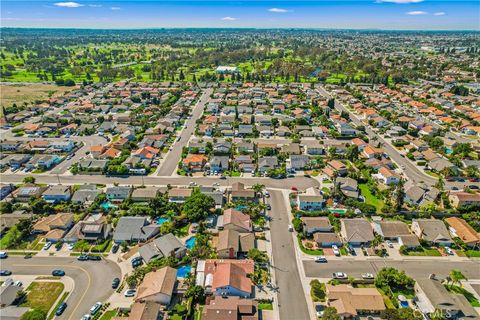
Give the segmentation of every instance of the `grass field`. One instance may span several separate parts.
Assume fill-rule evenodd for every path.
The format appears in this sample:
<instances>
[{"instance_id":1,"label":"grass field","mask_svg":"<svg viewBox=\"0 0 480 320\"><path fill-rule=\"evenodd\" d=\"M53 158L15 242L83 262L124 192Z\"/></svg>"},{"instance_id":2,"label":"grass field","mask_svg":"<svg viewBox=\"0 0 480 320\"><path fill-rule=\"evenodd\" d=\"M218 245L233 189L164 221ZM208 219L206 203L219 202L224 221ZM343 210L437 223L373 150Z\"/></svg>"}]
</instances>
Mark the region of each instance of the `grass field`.
<instances>
[{"instance_id":1,"label":"grass field","mask_svg":"<svg viewBox=\"0 0 480 320\"><path fill-rule=\"evenodd\" d=\"M367 184L359 184L359 187L361 191L362 196L365 198L365 203L368 204L372 205L376 207L377 212L380 212L384 205L384 201L378 198L371 193Z\"/></svg>"},{"instance_id":2,"label":"grass field","mask_svg":"<svg viewBox=\"0 0 480 320\"><path fill-rule=\"evenodd\" d=\"M33 282L27 289L27 296L25 302L21 306L41 309L47 313L54 304L64 289L63 283L57 282Z\"/></svg>"},{"instance_id":3,"label":"grass field","mask_svg":"<svg viewBox=\"0 0 480 320\"><path fill-rule=\"evenodd\" d=\"M110 311L106 311L100 318L100 320L109 320L113 318L117 313L117 310L108 310Z\"/></svg>"},{"instance_id":4,"label":"grass field","mask_svg":"<svg viewBox=\"0 0 480 320\"><path fill-rule=\"evenodd\" d=\"M24 85L18 84L13 85L0 84L0 106L11 106L14 102L19 106L25 103L32 103L38 100L42 100L47 99L52 96L62 95L63 93L74 89L71 87L63 87L52 84L31 83L33 84Z\"/></svg>"},{"instance_id":5,"label":"grass field","mask_svg":"<svg viewBox=\"0 0 480 320\"><path fill-rule=\"evenodd\" d=\"M417 251L411 251L409 250L407 255L412 256L441 256L441 253L436 249L431 249L423 248Z\"/></svg>"}]
</instances>

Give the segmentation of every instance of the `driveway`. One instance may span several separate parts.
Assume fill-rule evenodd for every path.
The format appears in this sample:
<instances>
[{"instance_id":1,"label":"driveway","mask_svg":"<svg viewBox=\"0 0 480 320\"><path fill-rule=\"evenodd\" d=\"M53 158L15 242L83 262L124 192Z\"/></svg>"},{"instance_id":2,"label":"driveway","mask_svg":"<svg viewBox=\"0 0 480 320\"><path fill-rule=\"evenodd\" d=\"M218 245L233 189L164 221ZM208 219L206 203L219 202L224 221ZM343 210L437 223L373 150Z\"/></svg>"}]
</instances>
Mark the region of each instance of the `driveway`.
<instances>
[{"instance_id":1,"label":"driveway","mask_svg":"<svg viewBox=\"0 0 480 320\"><path fill-rule=\"evenodd\" d=\"M272 207L271 214L272 220L270 224L271 240L275 274L276 281L279 288L278 295L279 314L281 320L301 320L310 319L307 303L305 297L296 259L294 244L291 233L288 230L289 218L285 206L283 195L281 191L275 191L271 190L269 202Z\"/></svg>"},{"instance_id":2,"label":"driveway","mask_svg":"<svg viewBox=\"0 0 480 320\"><path fill-rule=\"evenodd\" d=\"M68 306L63 315L55 319L79 319L85 314L89 312L89 310L97 301L104 302L111 296L114 291L111 287L111 280L116 277L121 277L120 268L114 263L108 260L79 262L73 257L64 258L54 257L33 257L29 259L25 259L21 256L10 256L8 259L2 260L2 269L7 269L12 271L13 275L35 275L39 276L50 275L53 269L63 269L68 277L72 278L76 284L67 301Z\"/></svg>"}]
</instances>

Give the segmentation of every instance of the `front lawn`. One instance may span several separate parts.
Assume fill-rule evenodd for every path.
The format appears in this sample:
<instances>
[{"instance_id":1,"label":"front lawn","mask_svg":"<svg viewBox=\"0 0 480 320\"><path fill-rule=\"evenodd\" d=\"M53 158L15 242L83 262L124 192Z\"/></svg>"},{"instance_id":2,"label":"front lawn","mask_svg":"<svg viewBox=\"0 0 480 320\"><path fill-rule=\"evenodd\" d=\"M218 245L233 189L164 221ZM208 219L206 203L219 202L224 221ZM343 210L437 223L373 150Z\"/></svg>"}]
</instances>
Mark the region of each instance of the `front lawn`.
<instances>
[{"instance_id":1,"label":"front lawn","mask_svg":"<svg viewBox=\"0 0 480 320\"><path fill-rule=\"evenodd\" d=\"M467 250L464 252L467 257L480 257L480 250Z\"/></svg>"},{"instance_id":2,"label":"front lawn","mask_svg":"<svg viewBox=\"0 0 480 320\"><path fill-rule=\"evenodd\" d=\"M472 293L461 287L453 285L454 286L449 285L445 285L446 289L451 292L463 295L468 300L472 307L480 307L480 303L479 301Z\"/></svg>"},{"instance_id":3,"label":"front lawn","mask_svg":"<svg viewBox=\"0 0 480 320\"><path fill-rule=\"evenodd\" d=\"M369 188L367 184L359 184L359 188L363 197L365 198L365 203L371 205L375 206L377 212L381 212L381 210L384 206L384 201L378 198L370 192Z\"/></svg>"},{"instance_id":4,"label":"front lawn","mask_svg":"<svg viewBox=\"0 0 480 320\"><path fill-rule=\"evenodd\" d=\"M30 286L26 290L27 294L25 301L20 305L24 307L29 307L33 309L37 308L43 310L46 314L54 304L64 289L63 283L59 282L32 282Z\"/></svg>"},{"instance_id":5,"label":"front lawn","mask_svg":"<svg viewBox=\"0 0 480 320\"><path fill-rule=\"evenodd\" d=\"M404 255L413 256L441 256L441 253L435 248L418 248L420 249L411 250L407 250Z\"/></svg>"},{"instance_id":6,"label":"front lawn","mask_svg":"<svg viewBox=\"0 0 480 320\"><path fill-rule=\"evenodd\" d=\"M311 249L304 247L304 246L301 239L298 239L298 243L300 248L303 253L310 255L322 255L324 254L322 249Z\"/></svg>"},{"instance_id":7,"label":"front lawn","mask_svg":"<svg viewBox=\"0 0 480 320\"><path fill-rule=\"evenodd\" d=\"M109 320L113 318L117 313L117 310L111 310L107 311L101 316L99 320Z\"/></svg>"}]
</instances>

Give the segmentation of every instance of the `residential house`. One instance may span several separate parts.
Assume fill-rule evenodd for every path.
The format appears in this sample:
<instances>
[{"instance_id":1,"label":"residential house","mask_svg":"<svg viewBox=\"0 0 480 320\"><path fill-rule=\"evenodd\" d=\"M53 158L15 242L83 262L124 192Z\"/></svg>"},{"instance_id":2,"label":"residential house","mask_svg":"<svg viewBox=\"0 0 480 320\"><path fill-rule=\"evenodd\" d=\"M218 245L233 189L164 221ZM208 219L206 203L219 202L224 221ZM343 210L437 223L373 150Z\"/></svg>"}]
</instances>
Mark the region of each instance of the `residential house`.
<instances>
[{"instance_id":1,"label":"residential house","mask_svg":"<svg viewBox=\"0 0 480 320\"><path fill-rule=\"evenodd\" d=\"M450 217L445 219L445 222L448 224L450 233L454 238L458 238L469 247L478 247L480 244L480 234L474 230L472 226L468 224L465 220L457 217Z\"/></svg>"},{"instance_id":2,"label":"residential house","mask_svg":"<svg viewBox=\"0 0 480 320\"><path fill-rule=\"evenodd\" d=\"M267 156L259 158L258 163L258 170L263 174L265 174L268 170L275 169L278 167L278 158L276 157L270 156Z\"/></svg>"},{"instance_id":3,"label":"residential house","mask_svg":"<svg viewBox=\"0 0 480 320\"><path fill-rule=\"evenodd\" d=\"M144 188L138 188L134 189L131 195L131 200L134 202L147 202L157 197L160 191L160 188L156 187L146 187Z\"/></svg>"},{"instance_id":4,"label":"residential house","mask_svg":"<svg viewBox=\"0 0 480 320\"><path fill-rule=\"evenodd\" d=\"M80 240L84 240L94 242L108 239L111 234L111 225L100 221L80 221L72 227L70 231L64 236L64 242L76 242Z\"/></svg>"},{"instance_id":5,"label":"residential house","mask_svg":"<svg viewBox=\"0 0 480 320\"><path fill-rule=\"evenodd\" d=\"M227 156L213 156L207 165L210 169L210 172L215 173L220 173L228 170L229 168L229 157Z\"/></svg>"},{"instance_id":6,"label":"residential house","mask_svg":"<svg viewBox=\"0 0 480 320\"><path fill-rule=\"evenodd\" d=\"M287 170L302 170L306 168L309 162L309 157L306 155L298 155L292 154L287 161L286 166Z\"/></svg>"},{"instance_id":7,"label":"residential house","mask_svg":"<svg viewBox=\"0 0 480 320\"><path fill-rule=\"evenodd\" d=\"M225 229L220 231L218 235L218 239L216 245L216 251L219 259L235 259L241 253L246 254L251 249L255 248L255 235L249 232L247 233L240 233L234 229Z\"/></svg>"},{"instance_id":8,"label":"residential house","mask_svg":"<svg viewBox=\"0 0 480 320\"><path fill-rule=\"evenodd\" d=\"M186 158L182 160L182 166L184 170L194 172L203 171L204 167L208 160L207 156L196 154L188 154Z\"/></svg>"},{"instance_id":9,"label":"residential house","mask_svg":"<svg viewBox=\"0 0 480 320\"><path fill-rule=\"evenodd\" d=\"M223 216L219 217L218 225L221 229L226 230L234 230L240 233L247 233L252 231L252 222L249 215L245 214L240 211L231 208L226 210L225 209Z\"/></svg>"},{"instance_id":10,"label":"residential house","mask_svg":"<svg viewBox=\"0 0 480 320\"><path fill-rule=\"evenodd\" d=\"M106 195L109 200L112 201L120 202L125 200L129 198L132 189L128 186L114 186L112 187L108 187L106 190Z\"/></svg>"},{"instance_id":11,"label":"residential house","mask_svg":"<svg viewBox=\"0 0 480 320\"><path fill-rule=\"evenodd\" d=\"M168 233L144 245L139 248L139 253L145 262L149 262L154 259L159 258L163 258L174 257L178 259L182 258L186 255L187 249L183 243L178 240L178 238L171 233Z\"/></svg>"},{"instance_id":12,"label":"residential house","mask_svg":"<svg viewBox=\"0 0 480 320\"><path fill-rule=\"evenodd\" d=\"M233 296L221 297L216 296L211 299L209 303L203 307L201 319L206 320L256 320L260 319L259 315L261 312L258 308L258 304L255 300L242 298Z\"/></svg>"},{"instance_id":13,"label":"residential house","mask_svg":"<svg viewBox=\"0 0 480 320\"><path fill-rule=\"evenodd\" d=\"M344 241L353 246L362 246L360 245L368 246L374 240L374 236L372 228L369 221L363 218L356 218L352 219L341 219L341 236L344 240Z\"/></svg>"},{"instance_id":14,"label":"residential house","mask_svg":"<svg viewBox=\"0 0 480 320\"><path fill-rule=\"evenodd\" d=\"M16 202L28 202L33 198L40 198L43 193L47 188L47 187L38 186L29 184L25 184L25 185L17 189L13 192L12 191L12 195Z\"/></svg>"},{"instance_id":15,"label":"residential house","mask_svg":"<svg viewBox=\"0 0 480 320\"><path fill-rule=\"evenodd\" d=\"M347 197L348 197L356 199L359 197L358 185L357 181L351 178L345 177L338 177L335 182L340 189L341 192Z\"/></svg>"},{"instance_id":16,"label":"residential house","mask_svg":"<svg viewBox=\"0 0 480 320\"><path fill-rule=\"evenodd\" d=\"M147 273L142 282L138 287L135 299L136 302L143 302L147 301L154 302L167 306L169 305L172 299L177 279L177 270L171 267L167 266L158 270Z\"/></svg>"},{"instance_id":17,"label":"residential house","mask_svg":"<svg viewBox=\"0 0 480 320\"><path fill-rule=\"evenodd\" d=\"M168 194L169 202L181 203L185 202L187 198L191 196L193 190L192 189L184 188L173 188L168 191Z\"/></svg>"},{"instance_id":18,"label":"residential house","mask_svg":"<svg viewBox=\"0 0 480 320\"><path fill-rule=\"evenodd\" d=\"M44 193L43 191L42 198L47 202L52 202L69 201L72 195L70 186L60 185L52 185L48 187L48 188Z\"/></svg>"},{"instance_id":19,"label":"residential house","mask_svg":"<svg viewBox=\"0 0 480 320\"><path fill-rule=\"evenodd\" d=\"M401 178L398 174L389 169L385 167L381 167L378 171L377 177L386 185L395 185L399 183Z\"/></svg>"},{"instance_id":20,"label":"residential house","mask_svg":"<svg viewBox=\"0 0 480 320\"><path fill-rule=\"evenodd\" d=\"M119 219L113 235L113 239L116 243L120 243L124 241L130 242L133 241L137 241L144 242L150 239L159 234L159 229L158 225L154 224L150 224L147 219L144 217L123 216Z\"/></svg>"},{"instance_id":21,"label":"residential house","mask_svg":"<svg viewBox=\"0 0 480 320\"><path fill-rule=\"evenodd\" d=\"M323 209L325 204L325 201L322 195L316 195L298 194L297 197L297 204L298 210L307 211L318 211Z\"/></svg>"},{"instance_id":22,"label":"residential house","mask_svg":"<svg viewBox=\"0 0 480 320\"><path fill-rule=\"evenodd\" d=\"M326 284L327 305L336 309L338 315L342 318L350 318L368 314L377 315L382 311L386 309L382 294L375 288L355 288L349 285L345 284L336 285Z\"/></svg>"},{"instance_id":23,"label":"residential house","mask_svg":"<svg viewBox=\"0 0 480 320\"><path fill-rule=\"evenodd\" d=\"M411 235L410 231L407 224L401 221L397 220L383 220L381 221L375 221L373 225L375 233L383 237L383 239L394 240L398 239L401 236L407 235Z\"/></svg>"},{"instance_id":24,"label":"residential house","mask_svg":"<svg viewBox=\"0 0 480 320\"><path fill-rule=\"evenodd\" d=\"M343 244L341 240L337 234L333 232L318 232L313 235L313 237L315 242L319 248L331 248L334 244L338 247L342 246Z\"/></svg>"},{"instance_id":25,"label":"residential house","mask_svg":"<svg viewBox=\"0 0 480 320\"><path fill-rule=\"evenodd\" d=\"M220 260L207 260L203 263L199 263L197 266L197 274L198 272L205 277L199 277L204 279L205 292L209 293L210 292L217 296L227 296L250 297L253 292L253 283L247 275L254 272L254 263L251 259L239 260L226 259Z\"/></svg>"},{"instance_id":26,"label":"residential house","mask_svg":"<svg viewBox=\"0 0 480 320\"><path fill-rule=\"evenodd\" d=\"M450 192L449 197L449 199L452 205L456 208L469 205L479 205L480 203L480 193L455 192Z\"/></svg>"},{"instance_id":27,"label":"residential house","mask_svg":"<svg viewBox=\"0 0 480 320\"><path fill-rule=\"evenodd\" d=\"M74 224L74 215L70 213L59 213L40 218L33 226L33 233L39 233L44 234L45 240L55 242L63 238L65 234Z\"/></svg>"},{"instance_id":28,"label":"residential house","mask_svg":"<svg viewBox=\"0 0 480 320\"><path fill-rule=\"evenodd\" d=\"M413 219L412 222L411 228L414 234L420 239L425 241L430 244L438 245L443 246L452 246L453 242L447 229L443 221L435 219Z\"/></svg>"},{"instance_id":29,"label":"residential house","mask_svg":"<svg viewBox=\"0 0 480 320\"><path fill-rule=\"evenodd\" d=\"M232 184L232 185L230 193L231 201L234 202L239 200L252 201L256 201L256 192L250 189L246 189L244 184L239 182L236 182Z\"/></svg>"},{"instance_id":30,"label":"residential house","mask_svg":"<svg viewBox=\"0 0 480 320\"><path fill-rule=\"evenodd\" d=\"M303 226L303 232L306 234L311 235L318 232L332 232L333 228L330 222L328 217L302 217L301 219Z\"/></svg>"},{"instance_id":31,"label":"residential house","mask_svg":"<svg viewBox=\"0 0 480 320\"><path fill-rule=\"evenodd\" d=\"M340 176L345 176L348 172L348 170L346 166L343 162L334 159L327 163L327 166L330 168Z\"/></svg>"}]
</instances>

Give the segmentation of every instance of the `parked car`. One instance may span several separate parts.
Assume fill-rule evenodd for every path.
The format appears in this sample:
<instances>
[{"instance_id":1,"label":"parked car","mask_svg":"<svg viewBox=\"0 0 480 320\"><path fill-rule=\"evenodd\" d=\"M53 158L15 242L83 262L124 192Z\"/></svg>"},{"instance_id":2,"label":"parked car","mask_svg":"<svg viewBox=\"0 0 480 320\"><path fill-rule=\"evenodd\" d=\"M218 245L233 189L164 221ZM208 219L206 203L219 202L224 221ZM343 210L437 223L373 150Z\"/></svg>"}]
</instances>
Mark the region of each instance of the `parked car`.
<instances>
[{"instance_id":1,"label":"parked car","mask_svg":"<svg viewBox=\"0 0 480 320\"><path fill-rule=\"evenodd\" d=\"M1 251L0 254L0 259L4 259L8 258L8 256L7 252L5 252Z\"/></svg>"},{"instance_id":2,"label":"parked car","mask_svg":"<svg viewBox=\"0 0 480 320\"><path fill-rule=\"evenodd\" d=\"M323 263L327 262L327 260L325 256L318 256L314 258L314 261L319 263Z\"/></svg>"},{"instance_id":3,"label":"parked car","mask_svg":"<svg viewBox=\"0 0 480 320\"><path fill-rule=\"evenodd\" d=\"M47 250L52 246L52 242L46 242L44 246L43 245L43 250Z\"/></svg>"},{"instance_id":4,"label":"parked car","mask_svg":"<svg viewBox=\"0 0 480 320\"><path fill-rule=\"evenodd\" d=\"M318 305L315 305L315 309L317 317L323 317L324 313L324 306L320 304L316 304Z\"/></svg>"},{"instance_id":5,"label":"parked car","mask_svg":"<svg viewBox=\"0 0 480 320\"><path fill-rule=\"evenodd\" d=\"M289 232L293 232L293 226L292 225L288 225L288 230Z\"/></svg>"},{"instance_id":6,"label":"parked car","mask_svg":"<svg viewBox=\"0 0 480 320\"><path fill-rule=\"evenodd\" d=\"M360 275L363 277L361 278L366 279L374 279L374 275L370 273L364 273Z\"/></svg>"},{"instance_id":7,"label":"parked car","mask_svg":"<svg viewBox=\"0 0 480 320\"><path fill-rule=\"evenodd\" d=\"M22 287L23 285L24 284L20 281L16 281L16 283L15 281L13 285L18 287Z\"/></svg>"},{"instance_id":8,"label":"parked car","mask_svg":"<svg viewBox=\"0 0 480 320\"><path fill-rule=\"evenodd\" d=\"M52 271L52 276L60 276L60 277L65 275L65 271L64 271L60 269L56 269Z\"/></svg>"},{"instance_id":9,"label":"parked car","mask_svg":"<svg viewBox=\"0 0 480 320\"><path fill-rule=\"evenodd\" d=\"M332 275L334 279L347 279L348 277L346 273L340 272L334 272Z\"/></svg>"},{"instance_id":10,"label":"parked car","mask_svg":"<svg viewBox=\"0 0 480 320\"><path fill-rule=\"evenodd\" d=\"M270 197L270 193L267 191L265 191L264 194L265 197L269 198Z\"/></svg>"},{"instance_id":11,"label":"parked car","mask_svg":"<svg viewBox=\"0 0 480 320\"><path fill-rule=\"evenodd\" d=\"M385 242L389 248L393 248L393 244L390 240L386 240Z\"/></svg>"},{"instance_id":12,"label":"parked car","mask_svg":"<svg viewBox=\"0 0 480 320\"><path fill-rule=\"evenodd\" d=\"M269 204L267 204L266 207L267 210L271 210L271 205Z\"/></svg>"},{"instance_id":13,"label":"parked car","mask_svg":"<svg viewBox=\"0 0 480 320\"><path fill-rule=\"evenodd\" d=\"M89 257L86 255L82 255L78 256L77 260L80 261L85 261L89 260Z\"/></svg>"},{"instance_id":14,"label":"parked car","mask_svg":"<svg viewBox=\"0 0 480 320\"><path fill-rule=\"evenodd\" d=\"M132 262L132 267L135 268L141 265L142 265L143 262L141 257L136 257L132 259L131 264Z\"/></svg>"},{"instance_id":15,"label":"parked car","mask_svg":"<svg viewBox=\"0 0 480 320\"><path fill-rule=\"evenodd\" d=\"M8 276L12 274L13 273L9 270L2 269L1 271L0 269L0 276Z\"/></svg>"},{"instance_id":16,"label":"parked car","mask_svg":"<svg viewBox=\"0 0 480 320\"><path fill-rule=\"evenodd\" d=\"M125 297L131 297L135 296L136 292L136 290L134 289L127 289L124 294Z\"/></svg>"},{"instance_id":17,"label":"parked car","mask_svg":"<svg viewBox=\"0 0 480 320\"><path fill-rule=\"evenodd\" d=\"M340 256L340 252L337 246L336 245L332 245L332 250L335 256Z\"/></svg>"},{"instance_id":18,"label":"parked car","mask_svg":"<svg viewBox=\"0 0 480 320\"><path fill-rule=\"evenodd\" d=\"M97 302L96 304L95 302L95 305L91 307L90 312L91 315L95 315L99 310L102 306L102 303L101 302Z\"/></svg>"},{"instance_id":19,"label":"parked car","mask_svg":"<svg viewBox=\"0 0 480 320\"><path fill-rule=\"evenodd\" d=\"M62 302L58 307L56 310L55 314L56 316L60 316L64 311L66 309L67 305L65 302Z\"/></svg>"},{"instance_id":20,"label":"parked car","mask_svg":"<svg viewBox=\"0 0 480 320\"><path fill-rule=\"evenodd\" d=\"M454 255L454 254L453 250L449 247L445 247L445 252L449 255Z\"/></svg>"},{"instance_id":21,"label":"parked car","mask_svg":"<svg viewBox=\"0 0 480 320\"><path fill-rule=\"evenodd\" d=\"M118 249L119 249L119 245L118 244L114 244L112 247L112 253L115 253L113 254L117 253Z\"/></svg>"},{"instance_id":22,"label":"parked car","mask_svg":"<svg viewBox=\"0 0 480 320\"><path fill-rule=\"evenodd\" d=\"M118 278L114 278L112 281L112 289L114 289L118 288L118 287L120 283L120 279Z\"/></svg>"},{"instance_id":23,"label":"parked car","mask_svg":"<svg viewBox=\"0 0 480 320\"><path fill-rule=\"evenodd\" d=\"M101 260L101 256L97 255L88 255L87 258L88 256L88 260L96 261L100 261Z\"/></svg>"},{"instance_id":24,"label":"parked car","mask_svg":"<svg viewBox=\"0 0 480 320\"><path fill-rule=\"evenodd\" d=\"M86 315L82 316L81 320L90 320L91 318L91 316L87 314L84 314Z\"/></svg>"}]
</instances>

